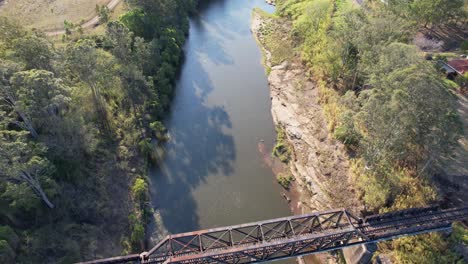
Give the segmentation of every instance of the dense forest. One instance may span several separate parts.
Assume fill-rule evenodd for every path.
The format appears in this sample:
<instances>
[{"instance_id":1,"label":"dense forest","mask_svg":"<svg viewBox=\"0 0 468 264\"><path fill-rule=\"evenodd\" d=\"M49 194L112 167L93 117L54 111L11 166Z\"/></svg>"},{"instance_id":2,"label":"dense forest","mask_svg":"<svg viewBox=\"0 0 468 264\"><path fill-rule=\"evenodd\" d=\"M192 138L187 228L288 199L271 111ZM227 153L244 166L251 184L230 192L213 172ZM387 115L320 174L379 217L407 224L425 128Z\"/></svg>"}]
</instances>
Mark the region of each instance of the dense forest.
<instances>
[{"instance_id":1,"label":"dense forest","mask_svg":"<svg viewBox=\"0 0 468 264\"><path fill-rule=\"evenodd\" d=\"M0 263L68 263L132 251L142 250L145 240L146 226L152 213L149 203L146 164L152 155L152 138L163 138L164 128L160 121L170 101L174 81L182 56L181 48L188 30L188 16L195 8L195 1L177 0L146 1L141 0L128 0L130 9L116 21L108 21L105 10L100 10L101 22L106 24L106 34L93 35L73 34L71 26L66 22L67 35L59 45L55 45L41 32L24 28L16 22L0 17L0 234Z\"/></svg>"},{"instance_id":2,"label":"dense forest","mask_svg":"<svg viewBox=\"0 0 468 264\"><path fill-rule=\"evenodd\" d=\"M415 35L432 45L440 45L436 38L431 38L434 32L445 27L466 28L466 6L463 0L440 1L422 0L365 1L361 7L353 1L339 0L277 0L277 15L292 22L292 30L289 37L294 43L301 58L320 90L320 100L327 116L329 129L335 137L347 146L352 162L352 170L359 197L369 213L383 212L412 207L428 206L439 200L438 190L432 179L435 174L440 172L446 159L457 144L462 128L455 106L456 95L465 81L463 75L453 82L445 78L433 60L426 60L431 54L424 56L420 48L415 45ZM379 245L382 252L392 250L396 263L463 263L462 257L450 249L457 243L453 237L447 241L440 233L400 239ZM466 43L455 43L463 48ZM463 240L466 244L466 230Z\"/></svg>"}]
</instances>

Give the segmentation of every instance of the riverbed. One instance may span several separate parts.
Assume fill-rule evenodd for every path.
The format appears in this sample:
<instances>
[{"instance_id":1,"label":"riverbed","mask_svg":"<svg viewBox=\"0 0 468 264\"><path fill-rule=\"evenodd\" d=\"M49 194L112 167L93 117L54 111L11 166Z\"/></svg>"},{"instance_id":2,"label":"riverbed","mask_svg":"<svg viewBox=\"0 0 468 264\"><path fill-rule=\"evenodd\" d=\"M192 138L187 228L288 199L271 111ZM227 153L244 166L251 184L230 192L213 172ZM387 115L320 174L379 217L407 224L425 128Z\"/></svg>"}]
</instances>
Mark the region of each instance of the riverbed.
<instances>
[{"instance_id":1,"label":"riverbed","mask_svg":"<svg viewBox=\"0 0 468 264\"><path fill-rule=\"evenodd\" d=\"M291 214L287 201L281 196L282 190L258 149L259 143L269 148L273 146L276 135L271 114L271 104L267 79L261 60L261 52L250 30L251 11L256 6L270 12L274 9L262 0L219 0L206 2L199 8L199 13L190 19L190 33L184 48L185 52L185 59L177 85L170 113L165 121L171 139L161 146L162 160L150 170L151 194L157 220L154 241L162 234L183 232L243 223L284 216Z\"/></svg>"}]
</instances>

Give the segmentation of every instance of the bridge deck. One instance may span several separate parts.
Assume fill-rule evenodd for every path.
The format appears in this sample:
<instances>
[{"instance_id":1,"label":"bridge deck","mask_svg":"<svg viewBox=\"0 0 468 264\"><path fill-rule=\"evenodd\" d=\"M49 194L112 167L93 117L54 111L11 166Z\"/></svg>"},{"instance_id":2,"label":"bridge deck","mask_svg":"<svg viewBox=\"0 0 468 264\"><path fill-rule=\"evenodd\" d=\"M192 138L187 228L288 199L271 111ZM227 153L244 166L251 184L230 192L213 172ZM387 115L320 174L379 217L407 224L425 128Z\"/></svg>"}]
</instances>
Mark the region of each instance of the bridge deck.
<instances>
[{"instance_id":1,"label":"bridge deck","mask_svg":"<svg viewBox=\"0 0 468 264\"><path fill-rule=\"evenodd\" d=\"M102 260L86 263L125 263L131 261L136 261L142 263L176 263L187 264L210 263L247 263L268 261L333 250L349 246L388 240L396 237L449 229L454 221L468 219L468 207L455 209L441 210L432 206L432 208L419 208L372 216L362 220L343 209L275 219L247 224L204 230L168 236L149 251L141 254L128 256L120 261L116 258Z\"/></svg>"}]
</instances>

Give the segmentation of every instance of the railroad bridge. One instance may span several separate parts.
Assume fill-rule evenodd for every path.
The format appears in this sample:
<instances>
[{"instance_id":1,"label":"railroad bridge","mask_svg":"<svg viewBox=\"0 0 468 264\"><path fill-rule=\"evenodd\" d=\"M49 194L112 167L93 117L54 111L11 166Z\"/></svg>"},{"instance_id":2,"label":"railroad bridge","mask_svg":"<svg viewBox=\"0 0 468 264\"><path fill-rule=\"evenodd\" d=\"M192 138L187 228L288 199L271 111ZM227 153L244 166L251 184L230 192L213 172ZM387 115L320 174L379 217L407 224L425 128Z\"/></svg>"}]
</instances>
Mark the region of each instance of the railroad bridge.
<instances>
[{"instance_id":1,"label":"railroad bridge","mask_svg":"<svg viewBox=\"0 0 468 264\"><path fill-rule=\"evenodd\" d=\"M229 264L242 263L253 263L270 261L333 250L351 246L378 242L404 236L451 229L451 224L455 221L463 221L468 219L468 207L443 210L437 207L417 208L370 216L363 219L355 216L344 209L327 211L244 224L172 235L168 236L149 251L138 254L84 262L88 264L119 263L165 264L174 263L182 264L225 263Z\"/></svg>"}]
</instances>

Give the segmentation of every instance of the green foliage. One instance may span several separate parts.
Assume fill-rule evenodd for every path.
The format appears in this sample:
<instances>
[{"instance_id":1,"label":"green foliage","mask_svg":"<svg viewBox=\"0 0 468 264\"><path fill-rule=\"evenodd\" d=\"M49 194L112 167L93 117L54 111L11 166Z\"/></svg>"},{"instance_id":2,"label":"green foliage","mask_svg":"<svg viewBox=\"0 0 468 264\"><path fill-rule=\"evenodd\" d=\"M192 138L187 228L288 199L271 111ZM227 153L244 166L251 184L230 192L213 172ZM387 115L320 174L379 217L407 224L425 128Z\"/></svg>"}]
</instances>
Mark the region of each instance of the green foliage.
<instances>
[{"instance_id":1,"label":"green foliage","mask_svg":"<svg viewBox=\"0 0 468 264\"><path fill-rule=\"evenodd\" d=\"M151 141L151 138L144 138L146 139L142 139L138 144L139 149L142 154L146 156L148 156L152 153L153 149L153 145Z\"/></svg>"},{"instance_id":2,"label":"green foliage","mask_svg":"<svg viewBox=\"0 0 468 264\"><path fill-rule=\"evenodd\" d=\"M141 178L137 178L132 188L132 194L134 195L135 199L141 203L143 203L147 201L148 199L148 185L145 180Z\"/></svg>"},{"instance_id":3,"label":"green foliage","mask_svg":"<svg viewBox=\"0 0 468 264\"><path fill-rule=\"evenodd\" d=\"M395 70L382 80L365 101L359 117L366 132L363 141L363 154L371 167L381 162L406 165L419 170L424 169L426 163L435 164L446 155L456 143L461 129L461 125L455 111L452 97L438 75L430 71L428 66L416 66L405 69Z\"/></svg>"},{"instance_id":4,"label":"green foliage","mask_svg":"<svg viewBox=\"0 0 468 264\"><path fill-rule=\"evenodd\" d=\"M11 196L19 194L15 190L19 187L24 190L25 187L30 188L36 195L40 199L50 208L55 207L48 197L47 192L43 187L43 183L54 181L50 178L54 171L53 165L44 157L45 149L42 145L28 142L23 133L0 131L0 177L8 189L3 195L4 198L10 198L13 206L19 201L22 196ZM23 203L26 205L29 203Z\"/></svg>"},{"instance_id":5,"label":"green foliage","mask_svg":"<svg viewBox=\"0 0 468 264\"><path fill-rule=\"evenodd\" d=\"M457 263L461 264L464 263L463 258L450 250L450 244L443 238L441 234L435 233L402 238L393 241L392 244L394 248L394 254L398 263L410 264L411 263L427 263L431 264L448 263Z\"/></svg>"},{"instance_id":6,"label":"green foliage","mask_svg":"<svg viewBox=\"0 0 468 264\"><path fill-rule=\"evenodd\" d=\"M109 21L109 10L105 7L98 8L101 23L108 23L105 35L90 36L79 35L72 41L64 37L64 47L57 48L41 33L24 29L19 25L4 18L0 18L0 199L2 205L1 218L8 222L13 231L0 227L1 263L72 263L94 258L102 249L101 245L118 246L123 236L129 236L129 251L142 250L148 220L152 215L149 201L148 184L141 175L145 174L146 157L155 158L150 136L164 137L165 130L160 121L172 95L176 72L182 57L182 48L188 28L187 14L195 7L194 1L163 0L159 1L129 1L132 9L118 21ZM77 30L77 25L64 20L66 37ZM133 203L133 209L120 205ZM19 239L14 239L14 233L18 234Z\"/></svg>"},{"instance_id":7,"label":"green foliage","mask_svg":"<svg viewBox=\"0 0 468 264\"><path fill-rule=\"evenodd\" d=\"M102 6L96 5L95 9L97 14L98 14L100 24L104 24L108 22L110 18L111 12L108 7L104 5Z\"/></svg>"},{"instance_id":8,"label":"green foliage","mask_svg":"<svg viewBox=\"0 0 468 264\"><path fill-rule=\"evenodd\" d=\"M0 240L3 240L7 242L11 248L16 249L18 246L20 241L18 236L13 229L9 226L0 226Z\"/></svg>"},{"instance_id":9,"label":"green foliage","mask_svg":"<svg viewBox=\"0 0 468 264\"><path fill-rule=\"evenodd\" d=\"M284 26L283 21L278 19L278 17L265 12L260 9L255 9L253 12L258 15L263 17L264 24L263 22L258 30L259 32L258 41L263 45L265 49L269 51L270 57L270 62L271 66L278 65L287 60L291 59L294 54L294 48L292 42L288 36L289 34L288 28ZM268 75L271 69L266 71Z\"/></svg>"},{"instance_id":10,"label":"green foliage","mask_svg":"<svg viewBox=\"0 0 468 264\"><path fill-rule=\"evenodd\" d=\"M65 20L64 21L64 27L65 33L66 35L64 36L71 35L73 31L73 30L78 26L73 23L69 21Z\"/></svg>"},{"instance_id":11,"label":"green foliage","mask_svg":"<svg viewBox=\"0 0 468 264\"><path fill-rule=\"evenodd\" d=\"M466 227L466 226L459 222L456 222L452 224L452 227L451 240L456 243L463 243L464 245L468 244L468 230Z\"/></svg>"},{"instance_id":12,"label":"green foliage","mask_svg":"<svg viewBox=\"0 0 468 264\"><path fill-rule=\"evenodd\" d=\"M163 124L159 121L155 121L155 122L150 123L150 128L157 139L163 141L167 140L167 135L166 137L167 130Z\"/></svg>"},{"instance_id":13,"label":"green foliage","mask_svg":"<svg viewBox=\"0 0 468 264\"><path fill-rule=\"evenodd\" d=\"M282 162L287 163L288 163L291 157L291 151L289 146L288 146L286 134L283 128L278 127L276 130L277 134L276 144L275 145L272 151L273 156L278 157Z\"/></svg>"},{"instance_id":14,"label":"green foliage","mask_svg":"<svg viewBox=\"0 0 468 264\"><path fill-rule=\"evenodd\" d=\"M277 12L280 16L289 18L293 24L293 29L290 37L300 45L301 56L316 80L324 110L333 136L355 151L356 158L352 167L360 197L368 209L375 212L425 206L437 200L437 192L429 176L443 166L443 161L449 156L460 135L461 126L454 104L453 88L424 60L416 47L408 44L413 38L420 25L427 26L430 30L453 23L462 22L466 15L462 0L450 1L412 0L394 0L384 4L379 1L367 1L362 8L356 8L352 1L330 0L277 0ZM436 234L423 241L418 237L404 239L394 245L398 263L456 263L461 260L453 252L445 239ZM274 153L282 154L286 148L279 139Z\"/></svg>"},{"instance_id":15,"label":"green foliage","mask_svg":"<svg viewBox=\"0 0 468 264\"><path fill-rule=\"evenodd\" d=\"M449 1L443 0L414 0L410 1L392 0L390 3L390 8L394 9L396 13L400 13L415 22L425 27L431 26L432 27L438 27L452 23L450 22L461 20L465 18L466 12L464 8L465 3L464 0L453 0Z\"/></svg>"},{"instance_id":16,"label":"green foliage","mask_svg":"<svg viewBox=\"0 0 468 264\"><path fill-rule=\"evenodd\" d=\"M15 47L15 56L25 63L25 69L43 69L52 70L52 61L55 55L52 45L48 40L41 36L34 34L29 34L25 36L14 40L13 44Z\"/></svg>"},{"instance_id":17,"label":"green foliage","mask_svg":"<svg viewBox=\"0 0 468 264\"><path fill-rule=\"evenodd\" d=\"M468 89L468 73L463 74L465 75L457 75L455 79L455 82L460 88L464 89Z\"/></svg>"},{"instance_id":18,"label":"green foliage","mask_svg":"<svg viewBox=\"0 0 468 264\"><path fill-rule=\"evenodd\" d=\"M466 40L465 40L460 44L460 48L463 52L467 52L468 50L468 41Z\"/></svg>"},{"instance_id":19,"label":"green foliage","mask_svg":"<svg viewBox=\"0 0 468 264\"><path fill-rule=\"evenodd\" d=\"M294 181L294 177L290 174L288 175L278 174L277 179L278 182L283 188L288 189L289 189L291 182Z\"/></svg>"},{"instance_id":20,"label":"green foliage","mask_svg":"<svg viewBox=\"0 0 468 264\"><path fill-rule=\"evenodd\" d=\"M341 116L340 124L335 128L334 133L334 137L338 140L342 142L344 144L349 148L358 147L361 136L356 129L354 125L354 121L353 119L352 112L349 111Z\"/></svg>"},{"instance_id":21,"label":"green foliage","mask_svg":"<svg viewBox=\"0 0 468 264\"><path fill-rule=\"evenodd\" d=\"M151 39L154 34L154 29L150 27L145 25L145 23L148 18L143 10L139 8L135 8L121 15L119 19L130 31L135 33L138 36L142 37L146 39Z\"/></svg>"},{"instance_id":22,"label":"green foliage","mask_svg":"<svg viewBox=\"0 0 468 264\"><path fill-rule=\"evenodd\" d=\"M131 230L130 241L131 245L134 250L142 250L143 248L143 242L145 238L145 228L140 218L133 214L132 213L129 217L129 218L131 225Z\"/></svg>"},{"instance_id":23,"label":"green foliage","mask_svg":"<svg viewBox=\"0 0 468 264\"><path fill-rule=\"evenodd\" d=\"M3 240L0 239L0 262L5 263L14 263L15 257L16 256L15 252L10 246L7 241Z\"/></svg>"}]
</instances>

